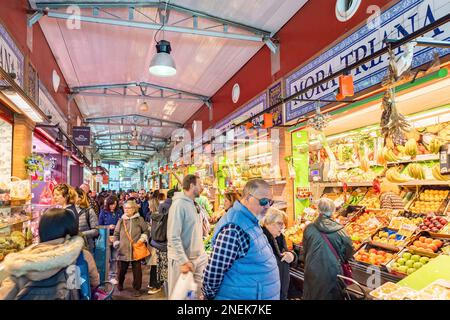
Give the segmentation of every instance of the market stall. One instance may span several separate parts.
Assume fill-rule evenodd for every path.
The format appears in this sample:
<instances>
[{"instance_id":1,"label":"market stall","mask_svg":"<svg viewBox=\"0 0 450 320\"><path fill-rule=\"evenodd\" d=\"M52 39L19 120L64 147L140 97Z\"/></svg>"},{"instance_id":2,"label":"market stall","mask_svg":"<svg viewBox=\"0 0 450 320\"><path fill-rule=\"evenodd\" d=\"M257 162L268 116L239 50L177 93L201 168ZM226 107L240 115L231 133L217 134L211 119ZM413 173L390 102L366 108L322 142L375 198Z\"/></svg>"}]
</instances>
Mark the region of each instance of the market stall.
<instances>
[{"instance_id":1,"label":"market stall","mask_svg":"<svg viewBox=\"0 0 450 320\"><path fill-rule=\"evenodd\" d=\"M376 124L340 132L335 129L344 126L344 121L339 118L321 133L308 130L310 145L307 158L309 170L309 185L313 201L324 196L333 199L338 210L334 219L345 226L345 230L353 242L355 253L350 263L354 271L353 279L369 290L383 286L370 297L375 298L398 298L404 293L416 298L422 297L434 290L442 295L447 289L439 288L447 286L441 281L432 285L433 280L447 279L444 273L428 283L431 287L419 293L402 289L393 296L385 296L379 292L394 292L411 276L433 263L449 255L450 219L449 197L450 189L450 176L446 175L448 163L448 145L450 141L450 106L446 105L427 109L426 105L422 105L419 112L408 114L405 118L411 125L411 129L406 134L403 143L395 143L384 135L383 124ZM286 236L294 248L301 253L302 234L305 227L315 219L317 213L313 203L296 212L298 216L296 223L287 230ZM398 210L384 208L381 199L380 181L387 181L398 188L403 207ZM293 277L302 278L302 267L292 270ZM363 109L350 115L356 121L365 113ZM380 274L379 282L373 282L373 273ZM410 109L418 109L413 105L409 104ZM342 117L348 120L349 115Z\"/></svg>"}]
</instances>

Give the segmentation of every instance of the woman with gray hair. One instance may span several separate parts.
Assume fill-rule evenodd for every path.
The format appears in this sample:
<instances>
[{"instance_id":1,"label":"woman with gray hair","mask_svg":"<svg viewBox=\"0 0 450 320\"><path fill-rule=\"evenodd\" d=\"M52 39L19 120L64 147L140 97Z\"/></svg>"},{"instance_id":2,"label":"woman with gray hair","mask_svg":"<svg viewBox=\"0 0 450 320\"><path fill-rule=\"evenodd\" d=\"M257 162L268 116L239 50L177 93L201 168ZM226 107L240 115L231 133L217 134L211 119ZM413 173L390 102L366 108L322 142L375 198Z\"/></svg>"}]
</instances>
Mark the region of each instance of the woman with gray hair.
<instances>
[{"instance_id":1,"label":"woman with gray hair","mask_svg":"<svg viewBox=\"0 0 450 320\"><path fill-rule=\"evenodd\" d=\"M303 241L304 256L305 260L304 285L303 300L338 300L343 299L343 291L337 278L337 274L343 275L342 264L348 261L353 256L353 251L352 242L344 230L342 225L331 219L331 217L335 211L335 204L331 199L325 198L321 198L318 203L319 216L315 221L307 226L304 232Z\"/></svg>"},{"instance_id":2,"label":"woman with gray hair","mask_svg":"<svg viewBox=\"0 0 450 320\"><path fill-rule=\"evenodd\" d=\"M297 259L296 254L292 251L288 250L285 238L282 232L287 223L287 216L283 211L270 207L263 219L260 221L263 231L267 238L277 261L280 277L281 290L280 291L280 300L287 300L290 281L289 265Z\"/></svg>"}]
</instances>

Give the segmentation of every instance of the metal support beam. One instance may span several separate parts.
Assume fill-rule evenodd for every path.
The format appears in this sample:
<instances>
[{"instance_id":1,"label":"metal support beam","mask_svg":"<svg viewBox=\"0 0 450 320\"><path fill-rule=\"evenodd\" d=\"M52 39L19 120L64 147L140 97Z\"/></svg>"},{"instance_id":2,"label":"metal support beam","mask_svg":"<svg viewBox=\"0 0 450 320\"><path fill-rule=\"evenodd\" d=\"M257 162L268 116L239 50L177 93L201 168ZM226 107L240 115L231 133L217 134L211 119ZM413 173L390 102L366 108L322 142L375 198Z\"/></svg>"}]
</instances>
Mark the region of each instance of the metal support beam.
<instances>
[{"instance_id":1,"label":"metal support beam","mask_svg":"<svg viewBox=\"0 0 450 320\"><path fill-rule=\"evenodd\" d=\"M268 47L274 54L278 52L279 46L278 44L274 43L274 41L270 38L266 38L264 41L264 42Z\"/></svg>"},{"instance_id":2,"label":"metal support beam","mask_svg":"<svg viewBox=\"0 0 450 320\"><path fill-rule=\"evenodd\" d=\"M44 14L43 13L42 11L36 11L36 12L32 14L32 15L28 17L27 22L28 27L31 27L42 18Z\"/></svg>"},{"instance_id":3,"label":"metal support beam","mask_svg":"<svg viewBox=\"0 0 450 320\"><path fill-rule=\"evenodd\" d=\"M100 147L102 148L99 148L99 151L105 150L122 151L133 151L150 152L156 152L157 150L153 149L155 148L147 149L140 149L122 148L112 149L104 147Z\"/></svg>"},{"instance_id":4,"label":"metal support beam","mask_svg":"<svg viewBox=\"0 0 450 320\"><path fill-rule=\"evenodd\" d=\"M101 134L94 135L94 140L104 137L109 137L124 136L131 135L132 132L130 131L126 131L128 132L109 133ZM167 138L162 136L156 136L144 134L139 134L140 137L149 138L156 142L158 141L163 142L167 142Z\"/></svg>"},{"instance_id":5,"label":"metal support beam","mask_svg":"<svg viewBox=\"0 0 450 320\"><path fill-rule=\"evenodd\" d=\"M436 47L443 48L449 48L450 46L450 41L441 40L437 40L433 38L429 37L419 37L412 41L416 42L418 46ZM388 39L387 38L386 43L395 43L399 41L398 39Z\"/></svg>"},{"instance_id":6,"label":"metal support beam","mask_svg":"<svg viewBox=\"0 0 450 320\"><path fill-rule=\"evenodd\" d=\"M138 8L144 7L167 8L169 10L175 11L200 18L211 20L220 24L224 24L253 33L263 35L267 37L271 35L269 31L247 25L237 22L222 18L203 12L184 7L164 1L92 1L70 0L62 2L48 2L36 0L31 0L31 7L42 10L47 8L54 9L67 8L68 6L75 5L81 8L94 8L92 7L108 9L109 8L127 8L131 7Z\"/></svg>"},{"instance_id":7,"label":"metal support beam","mask_svg":"<svg viewBox=\"0 0 450 320\"><path fill-rule=\"evenodd\" d=\"M120 143L115 143L100 145L98 147L106 148L109 147L109 148L117 146L126 146L131 148L135 148L137 151L139 147L144 149L147 147L151 148L155 148L156 146L153 144L142 145L134 146L130 146L129 143L123 142L118 142Z\"/></svg>"},{"instance_id":8,"label":"metal support beam","mask_svg":"<svg viewBox=\"0 0 450 320\"><path fill-rule=\"evenodd\" d=\"M262 35L251 35L232 33L228 33L209 30L166 25L162 26L161 24L140 22L121 19L102 18L93 16L85 16L81 15L77 17L79 21L93 23L97 23L117 26L130 27L153 30L158 30L160 29L164 31L197 35L215 37L237 40L259 42L263 42L266 36ZM55 11L47 11L47 17L65 20L73 19L72 15L66 13Z\"/></svg>"},{"instance_id":9,"label":"metal support beam","mask_svg":"<svg viewBox=\"0 0 450 320\"><path fill-rule=\"evenodd\" d=\"M80 92L75 94L80 96L95 97L117 98L126 99L134 99L134 100L138 99L143 101L171 101L171 100L184 103L202 103L203 101L196 98L187 98L171 97L151 96L140 94L142 95L121 95L117 94L99 93L84 92Z\"/></svg>"},{"instance_id":10,"label":"metal support beam","mask_svg":"<svg viewBox=\"0 0 450 320\"><path fill-rule=\"evenodd\" d=\"M71 95L78 95L100 97L115 97L146 100L173 100L183 102L188 102L192 103L199 102L203 103L211 98L209 97L194 93L168 87L156 85L151 83L143 82L129 82L131 83L108 84L104 84L75 87L71 88ZM127 89L135 86L142 94L127 94ZM155 95L147 95L147 88L151 88L159 91L159 94ZM125 94L121 94L109 89L121 89ZM166 92L176 94L178 95L165 95Z\"/></svg>"},{"instance_id":11,"label":"metal support beam","mask_svg":"<svg viewBox=\"0 0 450 320\"><path fill-rule=\"evenodd\" d=\"M130 114L128 115L113 116L103 117L95 117L87 118L83 121L87 123L92 123L94 124L98 122L96 121L103 121L108 120L108 121L112 120L119 119L122 121L127 118L134 118L132 119L136 121L139 119L154 121L161 123L165 123L170 124L174 126L182 127L184 125L181 123L152 117L144 116L136 114ZM125 124L123 123L121 122L121 124Z\"/></svg>"},{"instance_id":12,"label":"metal support beam","mask_svg":"<svg viewBox=\"0 0 450 320\"><path fill-rule=\"evenodd\" d=\"M209 121L212 121L213 119L213 107L212 102L213 101L209 100L205 102L205 105L208 107L209 111Z\"/></svg>"},{"instance_id":13,"label":"metal support beam","mask_svg":"<svg viewBox=\"0 0 450 320\"><path fill-rule=\"evenodd\" d=\"M125 123L121 123L101 122L88 122L88 124L102 126L125 126L139 127L152 128L180 128L179 126L167 125L155 125L141 124Z\"/></svg>"}]
</instances>

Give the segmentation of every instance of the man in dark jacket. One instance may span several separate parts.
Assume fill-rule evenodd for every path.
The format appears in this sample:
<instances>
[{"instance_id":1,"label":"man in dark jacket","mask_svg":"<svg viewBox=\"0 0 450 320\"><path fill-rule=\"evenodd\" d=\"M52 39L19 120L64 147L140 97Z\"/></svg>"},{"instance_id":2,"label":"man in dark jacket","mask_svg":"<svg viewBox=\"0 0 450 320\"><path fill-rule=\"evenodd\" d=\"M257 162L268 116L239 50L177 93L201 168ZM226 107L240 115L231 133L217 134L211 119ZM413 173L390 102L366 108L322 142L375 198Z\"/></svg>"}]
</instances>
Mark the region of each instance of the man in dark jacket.
<instances>
[{"instance_id":1,"label":"man in dark jacket","mask_svg":"<svg viewBox=\"0 0 450 320\"><path fill-rule=\"evenodd\" d=\"M142 188L139 192L139 197L137 201L136 202L140 205L139 214L143 217L145 221L149 221L149 216L148 216L150 211L149 207L149 203L147 198L147 194L145 190L143 189Z\"/></svg>"},{"instance_id":2,"label":"man in dark jacket","mask_svg":"<svg viewBox=\"0 0 450 320\"><path fill-rule=\"evenodd\" d=\"M304 289L303 300L338 300L343 299L343 292L337 277L338 274L342 275L343 273L341 262L346 262L353 256L353 249L352 242L345 232L344 227L330 218L335 210L334 202L330 199L325 198L320 200L318 205L319 215L315 222L307 226L304 232L303 241L304 257L305 255ZM339 256L340 261L338 261L332 250L324 239L327 238Z\"/></svg>"}]
</instances>

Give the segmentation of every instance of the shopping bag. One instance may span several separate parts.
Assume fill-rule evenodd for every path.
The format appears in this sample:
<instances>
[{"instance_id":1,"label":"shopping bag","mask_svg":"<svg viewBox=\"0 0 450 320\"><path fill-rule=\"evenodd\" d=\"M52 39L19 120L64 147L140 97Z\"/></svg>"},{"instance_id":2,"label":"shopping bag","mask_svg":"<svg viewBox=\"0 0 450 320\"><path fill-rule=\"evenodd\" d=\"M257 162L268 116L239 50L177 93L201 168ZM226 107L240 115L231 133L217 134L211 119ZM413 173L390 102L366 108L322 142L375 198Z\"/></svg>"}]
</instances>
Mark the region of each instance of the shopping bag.
<instances>
[{"instance_id":1,"label":"shopping bag","mask_svg":"<svg viewBox=\"0 0 450 320\"><path fill-rule=\"evenodd\" d=\"M181 274L177 281L169 300L185 300L190 298L192 294L192 292L196 291L197 286L194 280L194 277L192 272L188 272L188 273Z\"/></svg>"}]
</instances>

